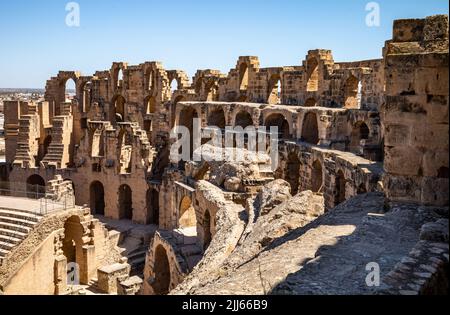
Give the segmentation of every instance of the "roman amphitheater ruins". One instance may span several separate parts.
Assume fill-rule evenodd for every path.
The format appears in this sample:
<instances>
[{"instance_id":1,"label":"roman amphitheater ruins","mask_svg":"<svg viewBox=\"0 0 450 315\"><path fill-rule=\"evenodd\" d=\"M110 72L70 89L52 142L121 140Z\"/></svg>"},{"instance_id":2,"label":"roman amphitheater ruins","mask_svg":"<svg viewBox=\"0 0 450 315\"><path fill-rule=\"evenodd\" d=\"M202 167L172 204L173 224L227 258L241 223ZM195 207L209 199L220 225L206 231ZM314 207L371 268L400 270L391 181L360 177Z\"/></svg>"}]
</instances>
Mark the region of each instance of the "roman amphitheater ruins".
<instances>
[{"instance_id":1,"label":"roman amphitheater ruins","mask_svg":"<svg viewBox=\"0 0 450 315\"><path fill-rule=\"evenodd\" d=\"M44 102L5 101L5 162L0 165L0 293L5 294L315 294L434 294L448 292L448 206L449 202L448 117L448 15L439 15L420 19L398 20L394 22L392 39L386 42L381 59L350 62L335 62L331 50L310 50L299 65L263 69L257 56L240 57L227 75L215 70L198 70L191 83L185 71L164 69L160 62L147 62L133 66L120 62L113 63L111 69L86 76L74 71L63 71L47 80ZM173 162L169 150L176 140L170 136L173 127L183 126L193 133L193 118L199 118L202 129L253 126L266 135L271 135L270 127L278 127L276 146L267 145L267 154L252 155L248 146L235 149L236 141L225 149L243 152L243 161L212 161L203 155L201 160ZM366 266L379 265L381 281L379 286L368 286ZM75 81L76 96L67 98L66 85L69 80ZM199 149L207 152L212 145L204 138ZM273 152L277 152L278 168L272 169Z\"/></svg>"}]
</instances>

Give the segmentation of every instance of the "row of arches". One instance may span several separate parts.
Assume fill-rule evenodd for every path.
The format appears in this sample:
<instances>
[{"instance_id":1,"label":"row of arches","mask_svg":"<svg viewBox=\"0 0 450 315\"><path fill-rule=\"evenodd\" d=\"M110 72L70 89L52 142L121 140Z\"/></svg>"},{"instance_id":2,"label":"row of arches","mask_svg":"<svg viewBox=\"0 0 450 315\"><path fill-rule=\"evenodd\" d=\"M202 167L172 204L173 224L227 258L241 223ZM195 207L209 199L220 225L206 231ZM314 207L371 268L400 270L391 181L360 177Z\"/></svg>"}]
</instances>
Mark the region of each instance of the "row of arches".
<instances>
[{"instance_id":1,"label":"row of arches","mask_svg":"<svg viewBox=\"0 0 450 315\"><path fill-rule=\"evenodd\" d=\"M291 193L294 197L300 190L301 170L302 164L297 153L293 152L290 152L287 158L286 167L284 171L285 177L284 179L290 184L291 188ZM316 193L323 193L323 169L322 164L319 160L315 160L312 164L311 173L311 183L309 189ZM305 185L303 188L307 188Z\"/></svg>"},{"instance_id":2,"label":"row of arches","mask_svg":"<svg viewBox=\"0 0 450 315\"><path fill-rule=\"evenodd\" d=\"M133 195L132 190L129 185L123 184L118 189L118 201L119 219L124 219L133 220ZM105 215L105 192L103 184L99 181L93 181L90 185L89 192L91 213L98 215ZM159 194L157 190L151 188L147 190L146 197L146 205L148 212L147 224L159 224Z\"/></svg>"}]
</instances>

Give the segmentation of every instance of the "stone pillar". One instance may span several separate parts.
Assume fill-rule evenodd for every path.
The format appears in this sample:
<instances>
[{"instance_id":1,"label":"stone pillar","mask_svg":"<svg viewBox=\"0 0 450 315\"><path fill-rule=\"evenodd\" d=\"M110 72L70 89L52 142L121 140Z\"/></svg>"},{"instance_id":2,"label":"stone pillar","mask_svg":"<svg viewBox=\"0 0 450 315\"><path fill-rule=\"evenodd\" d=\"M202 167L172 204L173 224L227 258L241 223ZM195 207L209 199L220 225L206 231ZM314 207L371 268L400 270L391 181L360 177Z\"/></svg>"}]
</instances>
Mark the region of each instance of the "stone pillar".
<instances>
[{"instance_id":1,"label":"stone pillar","mask_svg":"<svg viewBox=\"0 0 450 315\"><path fill-rule=\"evenodd\" d=\"M385 49L386 101L382 111L382 117L385 139L384 166L385 170L384 183L387 198L391 202L408 202L426 205L444 206L449 204L448 175L449 160L448 155L449 146L448 103L449 88L448 20L448 16L440 15L419 19L398 20L394 22L393 40L387 42Z\"/></svg>"}]
</instances>

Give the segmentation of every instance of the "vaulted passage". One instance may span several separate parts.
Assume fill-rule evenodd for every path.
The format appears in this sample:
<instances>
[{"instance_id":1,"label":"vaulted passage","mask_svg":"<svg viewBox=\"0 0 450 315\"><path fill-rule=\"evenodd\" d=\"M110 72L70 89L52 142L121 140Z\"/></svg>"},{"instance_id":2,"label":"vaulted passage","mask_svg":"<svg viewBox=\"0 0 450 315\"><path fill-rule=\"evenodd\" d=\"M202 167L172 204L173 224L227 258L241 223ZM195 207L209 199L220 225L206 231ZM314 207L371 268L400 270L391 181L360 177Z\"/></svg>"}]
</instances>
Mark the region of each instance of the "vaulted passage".
<instances>
[{"instance_id":1,"label":"vaulted passage","mask_svg":"<svg viewBox=\"0 0 450 315\"><path fill-rule=\"evenodd\" d=\"M67 260L67 271L68 283L73 284L78 284L80 277L80 273L86 273L86 264L84 264L83 245L83 227L80 222L80 218L77 216L73 216L66 220L64 227L64 237L62 247L63 253Z\"/></svg>"},{"instance_id":2,"label":"vaulted passage","mask_svg":"<svg viewBox=\"0 0 450 315\"><path fill-rule=\"evenodd\" d=\"M130 187L128 185L124 184L119 187L119 218L121 219L125 219L132 220L133 216L132 199L132 191Z\"/></svg>"},{"instance_id":3,"label":"vaulted passage","mask_svg":"<svg viewBox=\"0 0 450 315\"><path fill-rule=\"evenodd\" d=\"M106 214L105 213L105 209L104 192L104 188L102 183L98 181L95 181L91 183L90 188L90 207L93 214L102 215Z\"/></svg>"},{"instance_id":4,"label":"vaulted passage","mask_svg":"<svg viewBox=\"0 0 450 315\"><path fill-rule=\"evenodd\" d=\"M151 188L147 190L146 197L146 202L148 214L148 224L152 224L159 225L159 192L156 190Z\"/></svg>"},{"instance_id":5,"label":"vaulted passage","mask_svg":"<svg viewBox=\"0 0 450 315\"><path fill-rule=\"evenodd\" d=\"M323 170L320 161L316 160L313 164L312 166L311 179L311 190L314 192L322 192L323 180Z\"/></svg>"},{"instance_id":6,"label":"vaulted passage","mask_svg":"<svg viewBox=\"0 0 450 315\"><path fill-rule=\"evenodd\" d=\"M196 215L195 210L193 206L191 198L188 196L183 197L183 198L180 203L179 210L179 227L183 228L190 227L196 227L197 225Z\"/></svg>"},{"instance_id":7,"label":"vaulted passage","mask_svg":"<svg viewBox=\"0 0 450 315\"><path fill-rule=\"evenodd\" d=\"M369 137L370 131L367 125L363 122L357 122L353 127L351 132L349 148L349 151L356 154L361 154L362 152L361 141L369 139Z\"/></svg>"},{"instance_id":8,"label":"vaulted passage","mask_svg":"<svg viewBox=\"0 0 450 315\"><path fill-rule=\"evenodd\" d=\"M214 126L219 128L223 130L224 129L225 129L226 124L225 119L225 115L223 109L215 109L209 114L208 119L208 126Z\"/></svg>"},{"instance_id":9,"label":"vaulted passage","mask_svg":"<svg viewBox=\"0 0 450 315\"><path fill-rule=\"evenodd\" d=\"M250 114L246 111L241 111L237 113L235 120L235 126L239 126L245 129L246 127L254 125L253 124L253 120Z\"/></svg>"},{"instance_id":10,"label":"vaulted passage","mask_svg":"<svg viewBox=\"0 0 450 315\"><path fill-rule=\"evenodd\" d=\"M125 120L125 104L126 102L123 96L119 95L113 99L112 105L113 103L113 107L114 117L116 122L124 122Z\"/></svg>"},{"instance_id":11,"label":"vaulted passage","mask_svg":"<svg viewBox=\"0 0 450 315\"><path fill-rule=\"evenodd\" d=\"M337 205L345 201L346 199L345 192L346 180L344 175L342 171L340 170L339 170L336 176L335 181L335 205Z\"/></svg>"},{"instance_id":12,"label":"vaulted passage","mask_svg":"<svg viewBox=\"0 0 450 315\"><path fill-rule=\"evenodd\" d=\"M304 106L307 107L315 107L317 105L317 101L313 98L309 98L305 101Z\"/></svg>"},{"instance_id":13,"label":"vaulted passage","mask_svg":"<svg viewBox=\"0 0 450 315\"><path fill-rule=\"evenodd\" d=\"M308 112L305 116L303 120L302 132L301 137L305 142L312 144L317 145L319 141L318 120L318 119L316 114L312 112Z\"/></svg>"},{"instance_id":14,"label":"vaulted passage","mask_svg":"<svg viewBox=\"0 0 450 315\"><path fill-rule=\"evenodd\" d=\"M158 245L155 251L154 264L154 281L152 285L154 291L156 295L165 295L169 293L171 273L170 272L170 267L169 262L166 251L161 245Z\"/></svg>"},{"instance_id":15,"label":"vaulted passage","mask_svg":"<svg viewBox=\"0 0 450 315\"><path fill-rule=\"evenodd\" d=\"M43 198L45 194L45 180L40 176L36 174L31 176L27 179L26 183L27 189L26 188L28 198L37 199Z\"/></svg>"},{"instance_id":16,"label":"vaulted passage","mask_svg":"<svg viewBox=\"0 0 450 315\"><path fill-rule=\"evenodd\" d=\"M271 114L266 118L265 123L266 128L267 132L270 132L270 127L277 127L279 136L282 139L289 139L290 135L289 124L285 117L281 114Z\"/></svg>"},{"instance_id":17,"label":"vaulted passage","mask_svg":"<svg viewBox=\"0 0 450 315\"><path fill-rule=\"evenodd\" d=\"M289 153L286 167L285 176L285 180L290 184L291 188L291 195L295 196L298 192L299 185L300 169L300 161L296 153Z\"/></svg>"}]
</instances>

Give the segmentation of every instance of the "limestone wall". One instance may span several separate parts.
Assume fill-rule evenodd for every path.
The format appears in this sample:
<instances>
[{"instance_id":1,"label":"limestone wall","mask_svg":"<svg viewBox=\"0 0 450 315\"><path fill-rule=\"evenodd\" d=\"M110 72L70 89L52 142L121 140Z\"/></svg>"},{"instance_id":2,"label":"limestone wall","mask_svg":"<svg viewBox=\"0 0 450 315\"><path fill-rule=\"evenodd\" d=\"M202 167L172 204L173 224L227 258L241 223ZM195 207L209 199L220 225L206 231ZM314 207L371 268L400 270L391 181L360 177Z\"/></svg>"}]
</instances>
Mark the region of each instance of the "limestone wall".
<instances>
[{"instance_id":1,"label":"limestone wall","mask_svg":"<svg viewBox=\"0 0 450 315\"><path fill-rule=\"evenodd\" d=\"M399 20L394 23L393 40L387 42L385 50L386 70L386 103L382 110L385 141L384 167L386 172L385 181L386 194L391 201L402 202L414 202L430 205L448 205L448 174L449 161L448 156L449 143L448 132L449 85L448 78L448 16L435 16L424 19L410 20Z\"/></svg>"}]
</instances>

